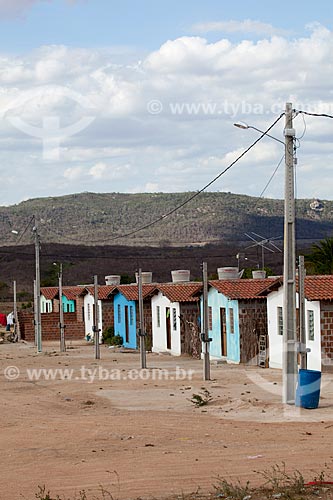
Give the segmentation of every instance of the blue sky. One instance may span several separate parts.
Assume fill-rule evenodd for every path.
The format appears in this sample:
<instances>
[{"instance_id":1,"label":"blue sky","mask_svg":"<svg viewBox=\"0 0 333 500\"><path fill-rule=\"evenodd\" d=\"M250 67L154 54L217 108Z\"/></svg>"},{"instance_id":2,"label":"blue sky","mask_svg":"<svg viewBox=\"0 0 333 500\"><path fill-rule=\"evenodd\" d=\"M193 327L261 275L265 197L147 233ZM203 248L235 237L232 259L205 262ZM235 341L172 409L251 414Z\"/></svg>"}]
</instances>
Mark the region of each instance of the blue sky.
<instances>
[{"instance_id":1,"label":"blue sky","mask_svg":"<svg viewBox=\"0 0 333 500\"><path fill-rule=\"evenodd\" d=\"M193 26L199 23L211 22L221 20L234 20L255 19L290 32L290 37L304 34L306 24L317 21L331 27L333 23L332 7L329 1L306 2L282 0L278 2L258 1L246 1L228 2L221 0L116 0L79 0L75 1L53 0L49 1L37 1L23 9L18 0L19 8L15 15L11 12L2 18L0 36L2 50L14 53L32 49L41 45L62 44L77 47L131 46L151 50L157 48L168 39L172 39L186 35L193 35ZM210 33L208 39L217 40L221 33ZM232 39L241 39L240 34L233 34Z\"/></svg>"},{"instance_id":2,"label":"blue sky","mask_svg":"<svg viewBox=\"0 0 333 500\"><path fill-rule=\"evenodd\" d=\"M31 197L52 196L84 191L107 192L124 192L187 191L199 189L217 175L258 136L254 131L236 129L232 123L242 120L261 129L268 127L283 110L286 101L291 101L296 109L333 114L333 9L329 1L293 2L190 0L121 0L0 0L0 178L3 187L2 204L12 204ZM303 197L331 198L333 190L333 148L332 144L333 120L298 116L294 117L297 136L301 137L298 152L298 196ZM266 139L209 189L237 192L256 196L260 194L283 154L278 143ZM264 195L279 198L283 197L283 168L279 168ZM283 119L272 132L283 139Z\"/></svg>"}]
</instances>

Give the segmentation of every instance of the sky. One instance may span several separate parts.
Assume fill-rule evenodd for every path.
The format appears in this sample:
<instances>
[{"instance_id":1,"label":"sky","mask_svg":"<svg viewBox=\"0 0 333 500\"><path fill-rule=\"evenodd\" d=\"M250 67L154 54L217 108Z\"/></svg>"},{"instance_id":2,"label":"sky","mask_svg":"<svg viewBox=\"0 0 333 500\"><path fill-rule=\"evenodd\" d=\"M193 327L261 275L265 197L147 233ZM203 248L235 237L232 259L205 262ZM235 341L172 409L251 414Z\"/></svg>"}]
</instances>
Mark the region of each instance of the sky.
<instances>
[{"instance_id":1,"label":"sky","mask_svg":"<svg viewBox=\"0 0 333 500\"><path fill-rule=\"evenodd\" d=\"M264 131L283 113L286 102L291 102L296 112L294 118L297 141L296 193L299 198L333 199L333 119L303 115L297 111L333 114L333 6L328 0L314 2L284 1L163 0L0 0L0 153L1 205L11 205L30 198L62 195L86 191L99 192L164 192L197 191L207 184L259 137L254 128L242 129L232 126L239 121ZM283 144L266 137L208 189L282 199L284 189ZM283 142L284 116L269 133Z\"/></svg>"}]
</instances>

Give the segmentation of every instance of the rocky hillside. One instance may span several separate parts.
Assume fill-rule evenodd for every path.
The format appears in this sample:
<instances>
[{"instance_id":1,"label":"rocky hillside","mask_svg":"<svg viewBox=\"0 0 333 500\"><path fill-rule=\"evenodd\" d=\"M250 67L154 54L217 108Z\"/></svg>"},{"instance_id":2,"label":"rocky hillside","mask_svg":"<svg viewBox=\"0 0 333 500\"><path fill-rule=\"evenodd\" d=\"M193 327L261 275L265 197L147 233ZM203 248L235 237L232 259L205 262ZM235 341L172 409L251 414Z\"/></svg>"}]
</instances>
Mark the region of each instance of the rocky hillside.
<instances>
[{"instance_id":1,"label":"rocky hillside","mask_svg":"<svg viewBox=\"0 0 333 500\"><path fill-rule=\"evenodd\" d=\"M203 245L209 242L234 242L249 241L243 233L255 232L267 237L283 237L283 200L258 199L247 196L228 193L202 193L179 210L146 229L127 236L123 236L163 216L191 197L194 193L180 193L132 194L110 193L106 194L84 193L58 197L32 199L13 206L0 207L0 229L2 236L2 245L16 245L18 236L10 232L14 229L22 234L32 216L35 215L42 241L69 244L94 245L163 246L178 246ZM332 235L333 225L333 201L297 200L297 239L302 240L316 240ZM21 244L29 244L33 239L29 228L20 240Z\"/></svg>"}]
</instances>

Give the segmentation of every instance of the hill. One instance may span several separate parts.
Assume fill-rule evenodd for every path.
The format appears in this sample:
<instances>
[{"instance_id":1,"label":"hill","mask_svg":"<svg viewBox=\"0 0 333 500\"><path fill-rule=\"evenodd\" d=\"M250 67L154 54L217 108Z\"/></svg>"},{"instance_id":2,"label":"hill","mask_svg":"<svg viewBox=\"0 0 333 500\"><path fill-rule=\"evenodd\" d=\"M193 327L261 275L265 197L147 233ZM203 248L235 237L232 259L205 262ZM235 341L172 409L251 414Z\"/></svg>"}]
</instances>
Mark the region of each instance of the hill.
<instances>
[{"instance_id":1,"label":"hill","mask_svg":"<svg viewBox=\"0 0 333 500\"><path fill-rule=\"evenodd\" d=\"M18 239L11 231L15 229L22 234L31 216L35 215L42 241L66 244L97 245L156 246L175 246L204 245L210 242L249 242L244 232L255 232L268 237L282 237L284 205L283 201L263 198L259 199L243 195L210 192L201 194L174 213L146 229L124 237L123 235L132 232L166 214L189 199L194 193L145 193L133 194L111 193L104 194L84 193L55 197L32 199L13 206L0 207L0 228L3 245L15 245ZM297 240L315 241L333 233L333 202L303 199L297 201ZM19 242L26 245L31 242L31 231L27 230Z\"/></svg>"},{"instance_id":2,"label":"hill","mask_svg":"<svg viewBox=\"0 0 333 500\"><path fill-rule=\"evenodd\" d=\"M57 285L57 269L52 263L62 261L64 268L64 284L92 283L94 273L98 275L99 283L103 283L105 275L114 274L127 275L127 279L134 280L134 274L140 266L144 271L152 271L155 281L169 281L171 269L190 268L192 279L200 279L202 261L207 260L209 274L213 277L217 267L239 265L236 256L240 251L239 267L255 267L262 262L260 248L246 248L252 244L244 232L254 232L267 237L280 237L278 244L282 250L283 220L284 205L282 200L260 199L228 193L202 193L177 212L144 230L123 238L118 237L155 220L186 201L193 193L122 194L116 193L104 194L82 193L68 196L34 199L10 207L0 207L0 228L2 236L2 245L0 249L0 301L12 296L12 281L17 280L18 292L31 294L34 276L35 252L33 243L31 217L35 214L41 239L41 284ZM299 200L297 204L297 250L308 248L313 241L332 235L333 225L333 201ZM265 252L265 263L276 274L282 273L283 252ZM11 233L15 228L17 235Z\"/></svg>"}]
</instances>

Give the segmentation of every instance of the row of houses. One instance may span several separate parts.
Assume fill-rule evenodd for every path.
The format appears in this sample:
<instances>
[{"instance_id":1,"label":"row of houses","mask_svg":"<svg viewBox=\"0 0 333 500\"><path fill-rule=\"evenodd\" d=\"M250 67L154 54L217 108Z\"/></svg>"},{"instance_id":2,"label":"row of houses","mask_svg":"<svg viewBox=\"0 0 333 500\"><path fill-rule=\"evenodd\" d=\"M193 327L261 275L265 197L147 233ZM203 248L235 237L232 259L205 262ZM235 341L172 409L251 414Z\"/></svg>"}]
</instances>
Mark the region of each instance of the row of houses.
<instances>
[{"instance_id":1,"label":"row of houses","mask_svg":"<svg viewBox=\"0 0 333 500\"><path fill-rule=\"evenodd\" d=\"M281 276L257 279L222 279L209 281L208 298L210 349L212 359L233 363L259 364L275 368L282 368L283 308L283 281ZM148 346L155 352L166 352L176 356L185 354L200 358L201 352L202 282L177 281L168 283L143 283L144 320ZM305 280L306 346L310 351L308 355L308 369L323 370L333 365L333 276L308 276ZM98 307L100 332L113 325L115 334L122 336L124 347L135 349L139 346L138 331L139 319L138 284L123 285L107 283L98 287ZM65 315L66 338L92 338L94 311L94 286L63 287L62 303ZM41 288L42 333L47 340L59 337L59 291L57 287ZM33 323L26 312L18 315L22 337L33 341Z\"/></svg>"}]
</instances>

